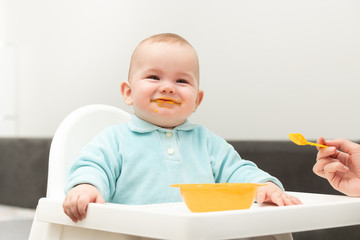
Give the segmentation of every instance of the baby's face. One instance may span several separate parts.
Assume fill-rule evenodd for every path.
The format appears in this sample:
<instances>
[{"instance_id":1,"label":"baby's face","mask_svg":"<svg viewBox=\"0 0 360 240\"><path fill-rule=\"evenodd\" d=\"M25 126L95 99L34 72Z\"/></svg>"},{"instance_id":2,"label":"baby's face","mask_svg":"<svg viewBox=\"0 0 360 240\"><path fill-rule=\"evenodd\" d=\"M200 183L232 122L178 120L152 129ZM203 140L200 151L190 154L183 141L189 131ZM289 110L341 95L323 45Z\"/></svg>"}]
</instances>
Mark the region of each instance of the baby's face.
<instances>
[{"instance_id":1,"label":"baby's face","mask_svg":"<svg viewBox=\"0 0 360 240\"><path fill-rule=\"evenodd\" d=\"M196 109L202 100L203 92L199 90L199 73L198 58L196 53L192 47L185 44L162 42L144 42L136 51L133 57L133 61L129 77L129 84L128 99L125 95L125 102L130 105L133 104L135 113L140 118L159 126L166 128L172 128L182 124Z\"/></svg>"}]
</instances>

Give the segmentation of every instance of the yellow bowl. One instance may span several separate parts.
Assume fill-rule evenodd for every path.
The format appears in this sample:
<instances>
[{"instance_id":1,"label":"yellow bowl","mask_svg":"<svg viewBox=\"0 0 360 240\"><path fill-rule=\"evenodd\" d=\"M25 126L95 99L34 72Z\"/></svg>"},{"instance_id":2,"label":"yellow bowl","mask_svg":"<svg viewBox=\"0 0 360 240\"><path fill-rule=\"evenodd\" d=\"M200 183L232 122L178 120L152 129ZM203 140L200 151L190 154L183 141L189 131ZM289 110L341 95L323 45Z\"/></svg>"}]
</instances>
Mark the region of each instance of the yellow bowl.
<instances>
[{"instance_id":1,"label":"yellow bowl","mask_svg":"<svg viewBox=\"0 0 360 240\"><path fill-rule=\"evenodd\" d=\"M175 184L170 186L175 187L179 187L183 199L188 208L193 212L205 212L220 211L233 210L246 209L250 208L254 201L256 196L258 186L262 186L265 184L245 183L214 183L212 184Z\"/></svg>"}]
</instances>

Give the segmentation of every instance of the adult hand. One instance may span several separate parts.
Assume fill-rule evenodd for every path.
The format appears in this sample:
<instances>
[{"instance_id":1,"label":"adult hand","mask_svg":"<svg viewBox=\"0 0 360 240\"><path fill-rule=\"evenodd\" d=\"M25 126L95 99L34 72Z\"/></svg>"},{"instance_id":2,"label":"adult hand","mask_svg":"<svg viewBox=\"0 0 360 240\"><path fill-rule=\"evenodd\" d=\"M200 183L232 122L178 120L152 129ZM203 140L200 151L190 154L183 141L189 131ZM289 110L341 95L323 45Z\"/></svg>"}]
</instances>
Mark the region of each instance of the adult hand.
<instances>
[{"instance_id":1,"label":"adult hand","mask_svg":"<svg viewBox=\"0 0 360 240\"><path fill-rule=\"evenodd\" d=\"M317 142L324 145L329 146L325 148L318 148L317 161L313 168L314 173L321 177L327 179L333 188L349 196L360 196L360 145L345 139L340 138L338 139L325 141L323 137L320 137Z\"/></svg>"}]
</instances>

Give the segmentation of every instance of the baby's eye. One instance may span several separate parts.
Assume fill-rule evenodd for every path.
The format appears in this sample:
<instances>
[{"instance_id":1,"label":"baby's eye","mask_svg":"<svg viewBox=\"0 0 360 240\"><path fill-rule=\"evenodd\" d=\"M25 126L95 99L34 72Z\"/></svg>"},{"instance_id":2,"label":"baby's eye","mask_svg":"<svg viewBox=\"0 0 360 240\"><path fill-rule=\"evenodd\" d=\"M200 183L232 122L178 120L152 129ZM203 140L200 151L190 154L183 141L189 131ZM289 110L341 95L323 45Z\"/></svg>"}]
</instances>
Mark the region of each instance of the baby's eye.
<instances>
[{"instance_id":1,"label":"baby's eye","mask_svg":"<svg viewBox=\"0 0 360 240\"><path fill-rule=\"evenodd\" d=\"M176 81L179 83L187 83L189 82L183 79L180 79Z\"/></svg>"},{"instance_id":2,"label":"baby's eye","mask_svg":"<svg viewBox=\"0 0 360 240\"><path fill-rule=\"evenodd\" d=\"M148 79L159 80L161 79L157 76L155 75L151 75L146 78Z\"/></svg>"}]
</instances>

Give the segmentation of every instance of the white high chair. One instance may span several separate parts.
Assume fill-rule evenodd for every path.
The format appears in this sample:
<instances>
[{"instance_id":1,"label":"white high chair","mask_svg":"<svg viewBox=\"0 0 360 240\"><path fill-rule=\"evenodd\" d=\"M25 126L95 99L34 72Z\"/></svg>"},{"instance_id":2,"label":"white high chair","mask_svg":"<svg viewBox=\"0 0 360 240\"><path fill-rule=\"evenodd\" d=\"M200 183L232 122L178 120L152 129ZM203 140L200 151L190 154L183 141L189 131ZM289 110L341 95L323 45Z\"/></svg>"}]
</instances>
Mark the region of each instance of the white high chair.
<instances>
[{"instance_id":1,"label":"white high chair","mask_svg":"<svg viewBox=\"0 0 360 240\"><path fill-rule=\"evenodd\" d=\"M71 165L76 158L82 148L94 138L99 133L106 127L110 125L124 123L130 119L130 114L116 107L105 105L89 105L80 108L74 111L64 119L58 128L54 136L51 144L49 160L47 189L46 198L49 199L63 200L65 196L64 190L67 174ZM37 225L46 225L37 222L37 219L35 218L29 239L40 239L39 237L43 232L37 229Z\"/></svg>"},{"instance_id":2,"label":"white high chair","mask_svg":"<svg viewBox=\"0 0 360 240\"><path fill-rule=\"evenodd\" d=\"M288 232L302 231L341 226L360 224L360 214L352 214L360 211L360 198L350 198L342 196L291 192L291 194L301 199L305 205L284 207L260 206L254 203L251 209L245 210L204 213L191 213L183 203L177 203L146 205L98 204L89 203L86 219L74 224L63 211L62 204L64 197L64 188L69 168L83 146L108 125L123 123L131 119L129 114L115 107L104 105L89 105L78 109L73 112L61 123L54 136L50 151L47 193L45 198L40 199L37 208L29 239L34 240L41 240L64 239L69 240L110 239L127 240L152 239L208 240L217 239L277 239L288 240L293 238Z\"/></svg>"},{"instance_id":3,"label":"white high chair","mask_svg":"<svg viewBox=\"0 0 360 240\"><path fill-rule=\"evenodd\" d=\"M66 117L57 130L52 141L50 150L48 180L46 198L64 199L64 190L67 174L71 165L78 155L81 149L106 127L110 125L124 123L130 120L130 114L116 107L105 105L90 105L79 108Z\"/></svg>"}]
</instances>

